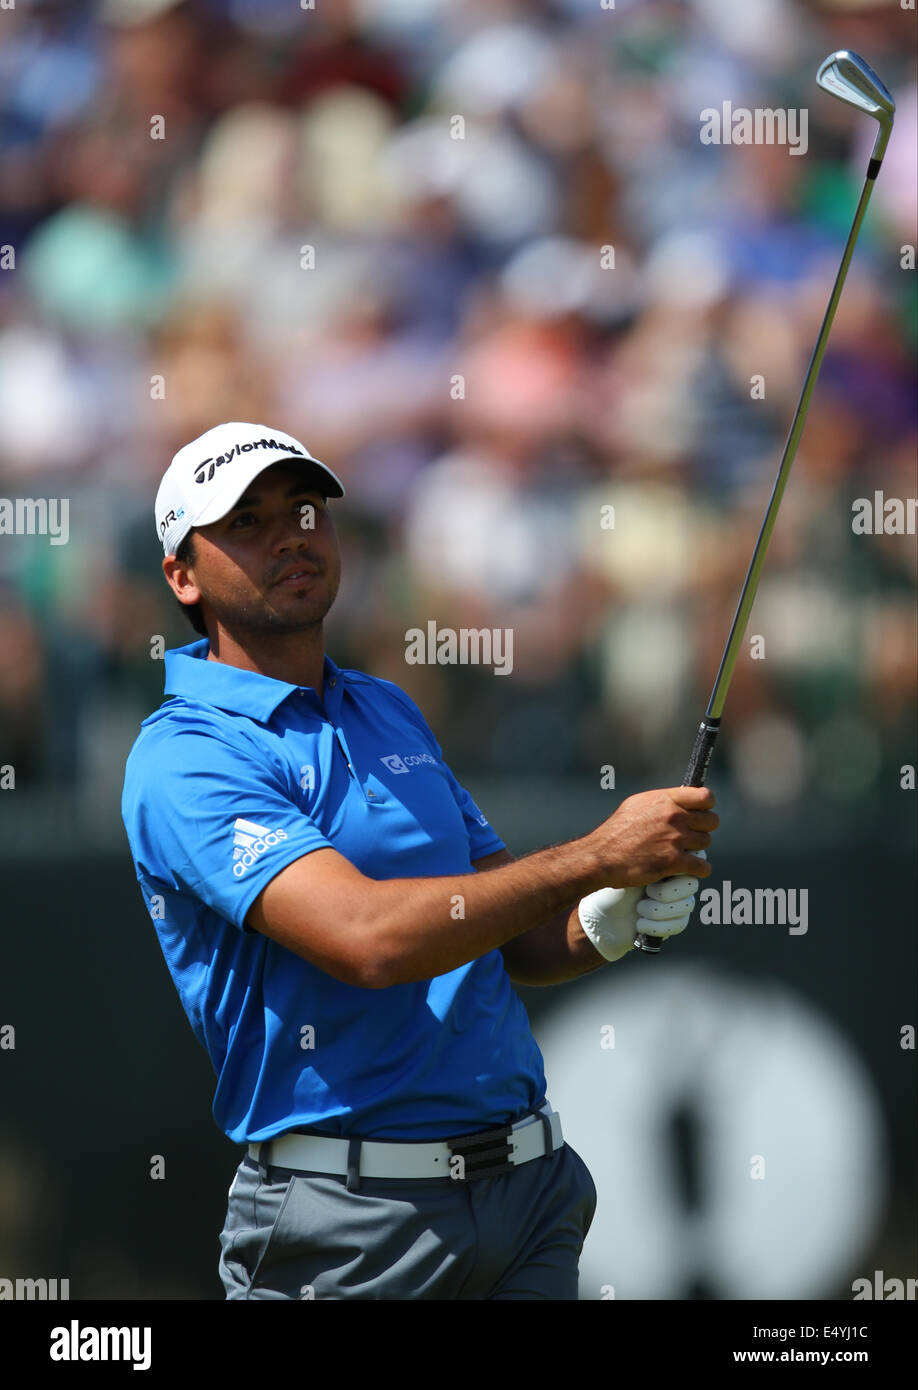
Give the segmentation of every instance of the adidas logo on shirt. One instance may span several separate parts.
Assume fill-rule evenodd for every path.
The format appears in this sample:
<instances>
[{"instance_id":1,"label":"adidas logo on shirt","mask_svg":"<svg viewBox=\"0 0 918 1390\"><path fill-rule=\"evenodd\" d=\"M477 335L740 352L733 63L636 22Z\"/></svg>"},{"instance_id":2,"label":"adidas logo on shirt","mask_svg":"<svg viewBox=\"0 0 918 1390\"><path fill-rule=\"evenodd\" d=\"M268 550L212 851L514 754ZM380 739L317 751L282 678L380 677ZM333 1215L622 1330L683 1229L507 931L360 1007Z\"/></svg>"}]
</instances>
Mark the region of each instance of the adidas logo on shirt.
<instances>
[{"instance_id":1,"label":"adidas logo on shirt","mask_svg":"<svg viewBox=\"0 0 918 1390\"><path fill-rule=\"evenodd\" d=\"M240 818L235 821L234 830L233 875L240 879L259 856L278 843L287 839L287 833L281 829L271 829Z\"/></svg>"}]
</instances>

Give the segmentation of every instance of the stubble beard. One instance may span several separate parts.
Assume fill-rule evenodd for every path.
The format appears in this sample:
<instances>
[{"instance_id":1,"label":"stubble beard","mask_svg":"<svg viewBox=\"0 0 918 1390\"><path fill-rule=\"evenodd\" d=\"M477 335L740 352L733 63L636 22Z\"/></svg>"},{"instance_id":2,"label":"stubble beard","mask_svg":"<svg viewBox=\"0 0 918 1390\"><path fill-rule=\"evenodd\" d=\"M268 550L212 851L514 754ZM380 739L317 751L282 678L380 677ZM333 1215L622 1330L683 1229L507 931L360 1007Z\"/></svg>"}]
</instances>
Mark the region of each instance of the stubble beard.
<instances>
[{"instance_id":1,"label":"stubble beard","mask_svg":"<svg viewBox=\"0 0 918 1390\"><path fill-rule=\"evenodd\" d=\"M229 636L245 645L246 640L287 636L322 630L324 620L334 601L336 590L328 598L317 602L315 596L308 594L284 613L271 607L269 600L261 596L242 602L206 601L209 614Z\"/></svg>"}]
</instances>

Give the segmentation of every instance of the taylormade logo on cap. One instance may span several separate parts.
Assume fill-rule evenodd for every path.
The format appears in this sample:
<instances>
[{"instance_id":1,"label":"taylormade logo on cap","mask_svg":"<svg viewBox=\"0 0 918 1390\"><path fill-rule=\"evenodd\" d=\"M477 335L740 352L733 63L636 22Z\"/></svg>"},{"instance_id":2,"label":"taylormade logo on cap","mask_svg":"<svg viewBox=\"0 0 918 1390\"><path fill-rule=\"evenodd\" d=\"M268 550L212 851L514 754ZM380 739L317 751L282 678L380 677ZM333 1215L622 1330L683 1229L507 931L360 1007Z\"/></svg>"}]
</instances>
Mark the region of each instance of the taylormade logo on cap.
<instances>
[{"instance_id":1,"label":"taylormade logo on cap","mask_svg":"<svg viewBox=\"0 0 918 1390\"><path fill-rule=\"evenodd\" d=\"M293 437L261 425L242 422L227 422L211 429L176 453L160 484L155 505L157 533L167 555L174 553L192 527L207 525L222 518L236 503L257 475L272 464L284 460L301 461L317 473L317 484L328 497L344 497L345 491L340 479Z\"/></svg>"},{"instance_id":2,"label":"taylormade logo on cap","mask_svg":"<svg viewBox=\"0 0 918 1390\"><path fill-rule=\"evenodd\" d=\"M208 482L213 478L216 469L241 454L259 448L282 450L287 454L302 456L305 451L296 448L290 444L285 444L274 438L263 438L252 442L238 443L226 453L222 454L215 458L206 458L195 468L194 480L198 485Z\"/></svg>"}]
</instances>

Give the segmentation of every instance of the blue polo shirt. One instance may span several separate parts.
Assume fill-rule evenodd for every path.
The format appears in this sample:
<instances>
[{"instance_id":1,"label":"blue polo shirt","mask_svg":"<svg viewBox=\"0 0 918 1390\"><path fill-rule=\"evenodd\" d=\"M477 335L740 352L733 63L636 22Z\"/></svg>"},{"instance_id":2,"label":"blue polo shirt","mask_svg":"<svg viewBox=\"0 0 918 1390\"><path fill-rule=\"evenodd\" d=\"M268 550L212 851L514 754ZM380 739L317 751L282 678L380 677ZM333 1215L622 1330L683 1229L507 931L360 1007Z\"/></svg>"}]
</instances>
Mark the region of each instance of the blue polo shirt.
<instances>
[{"instance_id":1,"label":"blue polo shirt","mask_svg":"<svg viewBox=\"0 0 918 1390\"><path fill-rule=\"evenodd\" d=\"M417 705L394 683L324 661L324 694L208 659L206 638L165 654L165 702L143 724L126 763L122 814L141 890L186 1013L217 1074L214 1119L233 1141L254 1141L294 1128L380 1139L439 1139L521 1118L546 1098L543 1061L498 949L434 979L371 990L345 984L245 924L248 910L265 885L287 865L318 848L332 847L375 880L474 873L473 863L504 846L443 760L442 752Z\"/></svg>"}]
</instances>

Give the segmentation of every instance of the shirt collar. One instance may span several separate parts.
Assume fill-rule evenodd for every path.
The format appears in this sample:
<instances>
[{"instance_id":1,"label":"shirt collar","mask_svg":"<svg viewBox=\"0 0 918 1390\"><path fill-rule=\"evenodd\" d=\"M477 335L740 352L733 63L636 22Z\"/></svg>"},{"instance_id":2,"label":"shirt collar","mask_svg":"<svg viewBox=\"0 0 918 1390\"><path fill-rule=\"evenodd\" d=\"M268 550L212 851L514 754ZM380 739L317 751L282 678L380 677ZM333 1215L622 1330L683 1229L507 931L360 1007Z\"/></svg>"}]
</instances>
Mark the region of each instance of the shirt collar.
<instances>
[{"instance_id":1,"label":"shirt collar","mask_svg":"<svg viewBox=\"0 0 918 1390\"><path fill-rule=\"evenodd\" d=\"M268 722L280 704L292 694L301 690L310 692L314 701L323 708L315 687L302 687L230 665L208 659L209 639L203 638L181 648L167 650L164 655L165 667L165 694L179 696L200 701L230 712L246 715L264 723ZM340 670L326 653L324 657L324 708L330 713L338 712L343 684Z\"/></svg>"}]
</instances>

